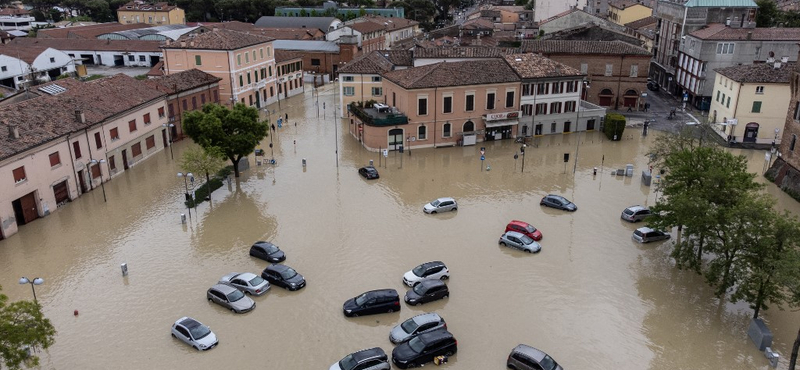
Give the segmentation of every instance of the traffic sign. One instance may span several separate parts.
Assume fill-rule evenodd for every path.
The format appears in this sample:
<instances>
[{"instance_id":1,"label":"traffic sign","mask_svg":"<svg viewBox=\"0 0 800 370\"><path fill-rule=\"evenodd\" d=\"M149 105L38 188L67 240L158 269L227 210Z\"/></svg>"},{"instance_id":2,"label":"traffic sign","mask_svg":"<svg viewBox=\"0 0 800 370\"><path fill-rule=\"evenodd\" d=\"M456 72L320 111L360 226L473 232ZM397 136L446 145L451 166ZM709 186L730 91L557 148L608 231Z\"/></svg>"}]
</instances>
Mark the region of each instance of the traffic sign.
<instances>
[{"instance_id":1,"label":"traffic sign","mask_svg":"<svg viewBox=\"0 0 800 370\"><path fill-rule=\"evenodd\" d=\"M388 157L388 149L384 149L383 151L383 155L384 157Z\"/></svg>"},{"instance_id":2,"label":"traffic sign","mask_svg":"<svg viewBox=\"0 0 800 370\"><path fill-rule=\"evenodd\" d=\"M483 161L485 160L485 156L482 155L480 158L482 162Z\"/></svg>"}]
</instances>

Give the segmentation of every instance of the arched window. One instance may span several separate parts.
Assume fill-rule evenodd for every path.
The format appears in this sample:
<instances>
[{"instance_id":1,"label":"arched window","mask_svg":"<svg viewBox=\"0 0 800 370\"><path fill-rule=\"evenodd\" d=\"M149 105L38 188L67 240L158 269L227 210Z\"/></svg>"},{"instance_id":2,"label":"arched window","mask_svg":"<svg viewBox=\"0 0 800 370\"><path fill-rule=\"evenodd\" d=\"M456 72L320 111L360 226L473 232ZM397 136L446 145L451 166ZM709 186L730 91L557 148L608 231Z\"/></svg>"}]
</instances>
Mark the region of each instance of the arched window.
<instances>
[{"instance_id":1,"label":"arched window","mask_svg":"<svg viewBox=\"0 0 800 370\"><path fill-rule=\"evenodd\" d=\"M422 125L423 126L419 126L418 129L417 139L421 140L425 140L427 131L426 126Z\"/></svg>"},{"instance_id":2,"label":"arched window","mask_svg":"<svg viewBox=\"0 0 800 370\"><path fill-rule=\"evenodd\" d=\"M630 89L626 91L624 95L627 96L638 96L638 94L635 90L631 89Z\"/></svg>"},{"instance_id":3,"label":"arched window","mask_svg":"<svg viewBox=\"0 0 800 370\"><path fill-rule=\"evenodd\" d=\"M452 135L452 125L448 122L443 125L443 132L442 137L447 138L451 137Z\"/></svg>"},{"instance_id":4,"label":"arched window","mask_svg":"<svg viewBox=\"0 0 800 370\"><path fill-rule=\"evenodd\" d=\"M471 132L475 130L475 127L473 122L472 121L468 121L464 123L463 128L463 132Z\"/></svg>"}]
</instances>

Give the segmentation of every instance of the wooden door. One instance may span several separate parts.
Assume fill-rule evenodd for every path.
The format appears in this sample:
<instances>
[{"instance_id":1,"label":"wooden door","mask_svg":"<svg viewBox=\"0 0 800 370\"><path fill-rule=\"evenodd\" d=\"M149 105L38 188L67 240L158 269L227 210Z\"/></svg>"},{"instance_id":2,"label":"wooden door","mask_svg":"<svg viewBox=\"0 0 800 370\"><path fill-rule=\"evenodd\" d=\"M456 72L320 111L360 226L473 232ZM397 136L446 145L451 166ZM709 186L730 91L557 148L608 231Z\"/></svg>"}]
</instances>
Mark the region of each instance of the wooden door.
<instances>
[{"instance_id":1,"label":"wooden door","mask_svg":"<svg viewBox=\"0 0 800 370\"><path fill-rule=\"evenodd\" d=\"M67 181L68 180L64 180L64 181L53 186L53 190L56 204L58 205L69 200Z\"/></svg>"},{"instance_id":2,"label":"wooden door","mask_svg":"<svg viewBox=\"0 0 800 370\"><path fill-rule=\"evenodd\" d=\"M123 166L124 170L128 170L129 168L127 156L127 150L122 150L122 156Z\"/></svg>"},{"instance_id":3,"label":"wooden door","mask_svg":"<svg viewBox=\"0 0 800 370\"><path fill-rule=\"evenodd\" d=\"M38 212L36 206L36 201L35 196L33 192L32 192L20 198L20 203L24 219L24 223L28 223L38 218L39 217Z\"/></svg>"}]
</instances>

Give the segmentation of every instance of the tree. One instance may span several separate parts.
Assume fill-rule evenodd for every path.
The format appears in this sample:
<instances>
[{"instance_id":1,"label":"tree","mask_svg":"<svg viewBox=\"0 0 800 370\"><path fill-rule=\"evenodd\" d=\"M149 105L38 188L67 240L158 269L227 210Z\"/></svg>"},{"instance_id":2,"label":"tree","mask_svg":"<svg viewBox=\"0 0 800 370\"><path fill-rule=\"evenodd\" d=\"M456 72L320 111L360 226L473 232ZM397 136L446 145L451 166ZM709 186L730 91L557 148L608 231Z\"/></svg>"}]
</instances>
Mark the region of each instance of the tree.
<instances>
[{"instance_id":1,"label":"tree","mask_svg":"<svg viewBox=\"0 0 800 370\"><path fill-rule=\"evenodd\" d=\"M757 0L756 3L758 6L758 10L756 18L756 27L773 27L776 25L776 21L779 17L779 11L776 4L774 0Z\"/></svg>"},{"instance_id":2,"label":"tree","mask_svg":"<svg viewBox=\"0 0 800 370\"><path fill-rule=\"evenodd\" d=\"M7 368L13 370L21 369L22 365L31 367L38 365L38 356L29 353L28 348L40 348L45 349L53 344L56 331L49 319L45 318L38 303L29 301L19 301L8 304L8 297L0 292L0 358Z\"/></svg>"},{"instance_id":3,"label":"tree","mask_svg":"<svg viewBox=\"0 0 800 370\"><path fill-rule=\"evenodd\" d=\"M206 104L202 110L189 112L184 120L184 130L188 136L202 147L206 149L216 148L232 162L235 175L238 179L240 175L238 167L239 159L253 152L258 143L268 134L268 123L259 121L257 109L237 103L232 110L217 104Z\"/></svg>"},{"instance_id":4,"label":"tree","mask_svg":"<svg viewBox=\"0 0 800 370\"><path fill-rule=\"evenodd\" d=\"M207 149L194 147L184 152L180 165L184 171L199 174L204 173L206 178L206 183L210 185L210 173L215 173L224 167L223 157L224 157L220 149L216 147L210 147ZM209 188L209 200L211 190Z\"/></svg>"},{"instance_id":5,"label":"tree","mask_svg":"<svg viewBox=\"0 0 800 370\"><path fill-rule=\"evenodd\" d=\"M613 141L618 141L622 139L622 135L624 131L626 124L626 119L623 115L616 113L608 113L605 117L604 133L606 134L607 138Z\"/></svg>"}]
</instances>

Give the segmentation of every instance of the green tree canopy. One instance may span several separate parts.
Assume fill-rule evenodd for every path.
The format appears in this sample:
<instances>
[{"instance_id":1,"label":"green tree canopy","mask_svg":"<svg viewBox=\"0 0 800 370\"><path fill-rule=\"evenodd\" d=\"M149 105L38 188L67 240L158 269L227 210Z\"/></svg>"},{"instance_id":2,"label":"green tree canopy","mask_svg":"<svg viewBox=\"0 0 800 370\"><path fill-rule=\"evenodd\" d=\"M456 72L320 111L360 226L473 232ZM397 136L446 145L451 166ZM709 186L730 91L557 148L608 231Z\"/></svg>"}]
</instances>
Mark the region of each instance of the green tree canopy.
<instances>
[{"instance_id":1,"label":"green tree canopy","mask_svg":"<svg viewBox=\"0 0 800 370\"><path fill-rule=\"evenodd\" d=\"M53 344L56 331L49 320L45 318L38 303L30 301L19 301L8 304L8 297L0 292L0 358L7 368L13 370L21 369L23 365L30 367L38 365L38 357L29 353L28 348L38 348L45 349Z\"/></svg>"},{"instance_id":2,"label":"green tree canopy","mask_svg":"<svg viewBox=\"0 0 800 370\"><path fill-rule=\"evenodd\" d=\"M777 5L773 0L756 0L756 4L758 5L758 10L756 18L756 27L774 27L777 23L778 19L780 15L778 10Z\"/></svg>"},{"instance_id":3,"label":"green tree canopy","mask_svg":"<svg viewBox=\"0 0 800 370\"><path fill-rule=\"evenodd\" d=\"M232 162L236 178L240 176L238 165L240 159L253 152L258 143L268 134L268 123L259 121L257 109L237 102L232 110L217 104L206 104L201 111L194 111L187 113L183 123L185 133L195 142L207 150L218 151Z\"/></svg>"}]
</instances>

